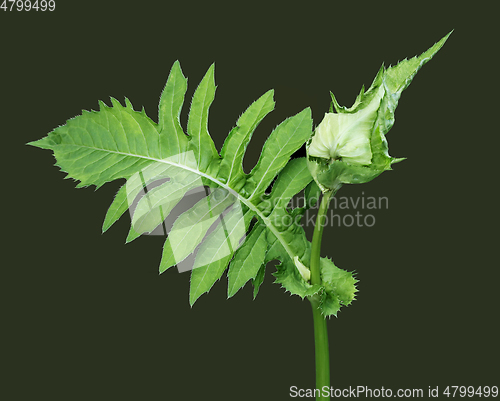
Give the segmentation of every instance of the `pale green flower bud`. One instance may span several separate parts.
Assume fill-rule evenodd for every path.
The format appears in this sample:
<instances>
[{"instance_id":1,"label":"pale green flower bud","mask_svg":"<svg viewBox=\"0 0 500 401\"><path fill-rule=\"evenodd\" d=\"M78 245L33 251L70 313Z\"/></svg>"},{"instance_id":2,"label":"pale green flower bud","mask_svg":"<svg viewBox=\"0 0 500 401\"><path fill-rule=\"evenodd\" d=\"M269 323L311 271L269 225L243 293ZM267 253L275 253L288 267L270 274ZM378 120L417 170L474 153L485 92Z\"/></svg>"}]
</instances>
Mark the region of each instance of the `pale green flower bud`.
<instances>
[{"instance_id":1,"label":"pale green flower bud","mask_svg":"<svg viewBox=\"0 0 500 401\"><path fill-rule=\"evenodd\" d=\"M333 98L338 113L326 113L322 122L318 125L312 138L307 147L309 170L323 192L330 190L336 191L344 183L361 183L366 182L376 177L385 169L390 168L391 160L386 151L385 138L380 135L380 109L387 106L381 104L385 91L381 83L382 73L381 69L369 91L365 94L363 90L358 98L357 103L350 109L341 108ZM383 167L373 161L376 157L379 161L381 156L388 159L387 166Z\"/></svg>"},{"instance_id":2,"label":"pale green flower bud","mask_svg":"<svg viewBox=\"0 0 500 401\"><path fill-rule=\"evenodd\" d=\"M326 113L323 120L318 126L308 148L308 155L314 157L332 160L341 160L348 164L367 165L371 163L372 155L370 143L373 127L377 116L377 112L380 102L380 95L378 94L370 103L370 105L359 111L351 114L341 113Z\"/></svg>"},{"instance_id":3,"label":"pale green flower bud","mask_svg":"<svg viewBox=\"0 0 500 401\"><path fill-rule=\"evenodd\" d=\"M351 108L346 108L339 105L332 93L332 104L335 108L336 114L331 107L330 113L326 113L323 120L318 126L307 146L307 155L308 167L313 178L323 192L338 190L342 185L347 183L356 184L368 182L383 172L391 169L391 165L403 159L395 159L388 154L388 145L385 136L394 124L394 113L403 90L407 88L415 75L422 66L429 61L442 46L450 34L448 34L428 50L419 56L411 59L405 59L395 66L386 69L382 66L369 89L366 93L362 90Z\"/></svg>"}]
</instances>

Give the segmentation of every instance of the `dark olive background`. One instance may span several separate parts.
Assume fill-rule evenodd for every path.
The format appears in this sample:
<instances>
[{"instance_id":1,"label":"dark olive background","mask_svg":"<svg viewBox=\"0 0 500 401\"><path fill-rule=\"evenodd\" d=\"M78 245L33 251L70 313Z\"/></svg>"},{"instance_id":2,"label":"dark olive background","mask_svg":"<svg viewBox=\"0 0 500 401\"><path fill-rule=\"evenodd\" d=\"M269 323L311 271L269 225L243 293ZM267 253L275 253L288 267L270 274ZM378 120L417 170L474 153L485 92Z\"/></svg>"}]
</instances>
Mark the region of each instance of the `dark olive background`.
<instances>
[{"instance_id":1,"label":"dark olive background","mask_svg":"<svg viewBox=\"0 0 500 401\"><path fill-rule=\"evenodd\" d=\"M322 254L332 256L339 267L359 272L359 298L329 323L333 387L359 386L394 389L452 385L499 386L498 272L497 237L498 128L495 120L498 34L490 10L476 4L474 10L455 3L362 3L312 2L274 6L272 2L163 4L159 2L57 2L56 12L0 12L2 168L6 182L2 196L3 227L2 300L2 398L8 400L176 400L215 399L220 400L289 399L289 386L314 387L314 350L310 304L272 284L271 266L257 299L253 302L249 285L228 301L225 276L191 308L188 302L189 275L172 269L161 276L157 274L163 239L146 235L125 246L129 221L126 215L102 236L101 227L106 210L122 182L109 183L96 192L92 188L76 189L74 180L64 180L50 152L23 145L43 136L83 110L98 109L97 100L127 97L156 121L158 100L172 63L178 59L190 84L181 121L185 125L191 96L210 63L215 62L217 91L208 126L218 148L245 108L268 89L275 88L276 108L257 129L244 162L247 172L252 167L269 132L284 119L311 105L315 126L328 108L330 89L342 104L350 106L363 83L368 87L382 62L388 65L423 52L452 29L456 29L440 52L422 69L402 96L396 115L396 123L388 136L391 155L409 158L369 184L344 187L337 196L386 196L390 208L371 212L377 218L374 227L328 227L325 233Z\"/></svg>"}]
</instances>

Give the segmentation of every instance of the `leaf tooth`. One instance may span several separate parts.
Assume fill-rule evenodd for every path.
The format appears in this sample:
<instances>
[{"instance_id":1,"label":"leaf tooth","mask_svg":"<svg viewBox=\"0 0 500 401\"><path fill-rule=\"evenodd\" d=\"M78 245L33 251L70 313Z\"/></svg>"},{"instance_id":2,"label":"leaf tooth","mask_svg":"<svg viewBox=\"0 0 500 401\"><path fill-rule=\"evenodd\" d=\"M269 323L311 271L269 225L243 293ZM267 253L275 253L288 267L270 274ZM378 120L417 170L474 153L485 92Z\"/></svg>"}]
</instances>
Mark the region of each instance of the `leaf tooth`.
<instances>
[{"instance_id":1,"label":"leaf tooth","mask_svg":"<svg viewBox=\"0 0 500 401\"><path fill-rule=\"evenodd\" d=\"M330 94L332 101L332 103L330 108L330 112L333 112L333 110L332 106L334 106L337 113L340 113L342 109L345 109L345 107L339 105L338 101L336 99L335 95L330 90Z\"/></svg>"},{"instance_id":2,"label":"leaf tooth","mask_svg":"<svg viewBox=\"0 0 500 401\"><path fill-rule=\"evenodd\" d=\"M134 110L133 107L133 106L130 100L126 97L125 96L125 101L126 107L131 108L129 109Z\"/></svg>"},{"instance_id":3,"label":"leaf tooth","mask_svg":"<svg viewBox=\"0 0 500 401\"><path fill-rule=\"evenodd\" d=\"M122 108L123 108L123 107L119 101L115 98L114 97L110 97L111 102L113 106L113 107Z\"/></svg>"},{"instance_id":4,"label":"leaf tooth","mask_svg":"<svg viewBox=\"0 0 500 401\"><path fill-rule=\"evenodd\" d=\"M98 103L100 107L100 109L101 111L109 109L110 107L105 104L102 100L99 100Z\"/></svg>"}]
</instances>

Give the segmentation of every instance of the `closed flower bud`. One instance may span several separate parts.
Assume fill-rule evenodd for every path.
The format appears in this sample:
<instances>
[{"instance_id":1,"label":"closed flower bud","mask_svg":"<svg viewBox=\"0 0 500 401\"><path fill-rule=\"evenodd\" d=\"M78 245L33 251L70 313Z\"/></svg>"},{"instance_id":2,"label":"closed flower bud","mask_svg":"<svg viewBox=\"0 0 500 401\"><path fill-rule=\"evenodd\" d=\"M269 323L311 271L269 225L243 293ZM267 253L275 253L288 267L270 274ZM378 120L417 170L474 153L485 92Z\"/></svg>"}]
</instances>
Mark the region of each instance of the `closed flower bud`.
<instances>
[{"instance_id":1,"label":"closed flower bud","mask_svg":"<svg viewBox=\"0 0 500 401\"><path fill-rule=\"evenodd\" d=\"M363 88L351 108L346 108L339 105L332 93L332 104L337 112L333 114L333 106L320 122L307 146L307 155L308 167L312 175L322 192L337 191L342 185L347 183L356 184L368 182L386 170L390 170L392 164L402 160L391 157L388 152L388 145L385 136L394 124L394 113L403 90L406 89L420 68L431 59L442 46L450 34L448 34L428 50L419 56L411 59L405 59L395 66L386 68L382 66L366 94Z\"/></svg>"},{"instance_id":2,"label":"closed flower bud","mask_svg":"<svg viewBox=\"0 0 500 401\"><path fill-rule=\"evenodd\" d=\"M341 160L348 164L361 165L367 165L371 164L372 154L370 142L373 128L377 116L377 112L380 102L380 96L376 96L368 106L361 110L354 113L326 113L323 120L318 126L308 148L308 155L314 157L331 160Z\"/></svg>"}]
</instances>

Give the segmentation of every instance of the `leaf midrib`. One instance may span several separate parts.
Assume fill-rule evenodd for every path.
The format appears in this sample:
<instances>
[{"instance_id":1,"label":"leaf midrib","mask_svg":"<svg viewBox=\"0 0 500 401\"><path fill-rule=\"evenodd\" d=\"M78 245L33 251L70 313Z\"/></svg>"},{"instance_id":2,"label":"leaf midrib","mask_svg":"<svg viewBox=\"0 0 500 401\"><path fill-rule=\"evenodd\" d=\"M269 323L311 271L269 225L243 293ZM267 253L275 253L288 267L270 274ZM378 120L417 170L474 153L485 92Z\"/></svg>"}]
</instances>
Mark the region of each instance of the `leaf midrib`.
<instances>
[{"instance_id":1,"label":"leaf midrib","mask_svg":"<svg viewBox=\"0 0 500 401\"><path fill-rule=\"evenodd\" d=\"M206 178L227 190L237 198L241 202L244 204L257 215L280 241L283 247L292 260L296 255L292 252L287 243L282 237L281 233L261 211L251 202L249 198L242 197L239 193L221 181L210 175L185 165L166 160L157 159L152 157L111 150L76 144L66 144L66 146L76 146L76 147L92 149L96 151L100 151L138 158L171 165L194 173ZM259 182L257 186L261 183Z\"/></svg>"}]
</instances>

